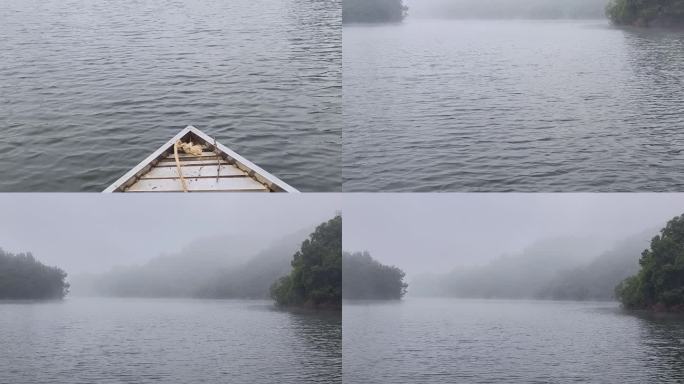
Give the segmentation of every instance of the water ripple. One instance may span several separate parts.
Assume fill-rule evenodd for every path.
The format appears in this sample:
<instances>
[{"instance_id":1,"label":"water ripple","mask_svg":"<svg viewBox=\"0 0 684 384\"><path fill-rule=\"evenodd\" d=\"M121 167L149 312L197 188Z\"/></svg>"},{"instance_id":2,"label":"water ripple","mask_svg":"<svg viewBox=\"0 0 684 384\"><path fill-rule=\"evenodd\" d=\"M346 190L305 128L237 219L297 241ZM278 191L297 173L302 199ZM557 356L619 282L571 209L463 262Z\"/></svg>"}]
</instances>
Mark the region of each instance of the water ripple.
<instances>
[{"instance_id":1,"label":"water ripple","mask_svg":"<svg viewBox=\"0 0 684 384\"><path fill-rule=\"evenodd\" d=\"M343 189L349 191L678 191L684 189L684 179L676 177L684 165L684 45L684 32L622 30L608 27L605 21L548 22L544 21L408 21L402 24L378 26L352 26L344 28L343 89Z\"/></svg>"},{"instance_id":2,"label":"water ripple","mask_svg":"<svg viewBox=\"0 0 684 384\"><path fill-rule=\"evenodd\" d=\"M422 383L560 383L571 382L594 383L678 383L684 381L684 356L682 352L684 333L684 319L641 316L621 312L616 303L540 302L530 301L431 299L407 299L402 302L385 304L356 302L345 303L343 313L343 382L351 384Z\"/></svg>"},{"instance_id":3,"label":"water ripple","mask_svg":"<svg viewBox=\"0 0 684 384\"><path fill-rule=\"evenodd\" d=\"M0 303L0 337L2 341L0 361L0 382L7 383L221 383L341 383L342 367L341 320L339 314L293 313L273 310L272 303L263 301L204 300L97 299L71 299L60 303Z\"/></svg>"}]
</instances>

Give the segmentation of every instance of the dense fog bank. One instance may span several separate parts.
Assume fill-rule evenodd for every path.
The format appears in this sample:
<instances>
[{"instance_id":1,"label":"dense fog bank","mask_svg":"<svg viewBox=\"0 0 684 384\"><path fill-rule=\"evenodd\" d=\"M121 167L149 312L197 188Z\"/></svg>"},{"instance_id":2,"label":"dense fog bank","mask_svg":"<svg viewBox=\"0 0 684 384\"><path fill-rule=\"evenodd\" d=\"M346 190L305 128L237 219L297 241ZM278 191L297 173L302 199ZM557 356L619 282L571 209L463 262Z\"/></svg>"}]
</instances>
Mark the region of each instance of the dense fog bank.
<instances>
[{"instance_id":1,"label":"dense fog bank","mask_svg":"<svg viewBox=\"0 0 684 384\"><path fill-rule=\"evenodd\" d=\"M412 286L411 294L419 296L445 296L469 298L505 298L512 299L525 298L569 300L615 300L614 289L618 283L638 270L638 260L641 253L647 246L653 231L647 231L627 238L602 252L590 239L550 239L538 242L519 254L511 256L503 256L483 266L458 268L446 274L417 275L411 282Z\"/></svg>"},{"instance_id":2,"label":"dense fog bank","mask_svg":"<svg viewBox=\"0 0 684 384\"><path fill-rule=\"evenodd\" d=\"M289 271L291 258L313 227L300 230L265 245L255 237L220 236L194 242L177 254L159 256L142 265L116 267L106 273L75 276L73 280L74 295L133 297L195 297L218 298L269 298L269 286L278 278Z\"/></svg>"},{"instance_id":3,"label":"dense fog bank","mask_svg":"<svg viewBox=\"0 0 684 384\"><path fill-rule=\"evenodd\" d=\"M409 17L416 18L445 18L478 19L604 19L607 0L569 0L565 1L551 0L413 0L406 2L409 8Z\"/></svg>"}]
</instances>

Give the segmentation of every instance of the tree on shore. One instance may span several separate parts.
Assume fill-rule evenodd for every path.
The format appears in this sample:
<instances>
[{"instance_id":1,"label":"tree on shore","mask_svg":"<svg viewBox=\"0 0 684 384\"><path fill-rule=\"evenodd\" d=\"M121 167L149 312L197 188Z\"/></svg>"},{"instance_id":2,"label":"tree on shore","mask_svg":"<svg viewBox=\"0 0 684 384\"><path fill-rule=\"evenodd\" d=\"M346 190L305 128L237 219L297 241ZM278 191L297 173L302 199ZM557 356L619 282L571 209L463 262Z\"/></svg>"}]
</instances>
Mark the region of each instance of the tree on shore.
<instances>
[{"instance_id":1,"label":"tree on shore","mask_svg":"<svg viewBox=\"0 0 684 384\"><path fill-rule=\"evenodd\" d=\"M676 26L684 26L684 0L611 0L606 9L606 14L612 22L618 25L629 25L645 27L652 26L661 26L665 27Z\"/></svg>"},{"instance_id":2,"label":"tree on shore","mask_svg":"<svg viewBox=\"0 0 684 384\"><path fill-rule=\"evenodd\" d=\"M398 300L404 296L407 290L408 284L404 282L405 273L397 267L384 265L372 258L368 252L358 253L343 253L343 298L348 299L365 299Z\"/></svg>"},{"instance_id":3,"label":"tree on shore","mask_svg":"<svg viewBox=\"0 0 684 384\"><path fill-rule=\"evenodd\" d=\"M290 274L280 278L272 285L270 290L271 296L279 306L296 306L316 308L341 308L342 280L342 217L339 215L334 218L318 226L308 239L303 242L299 251L294 254L291 264L292 268Z\"/></svg>"},{"instance_id":4,"label":"tree on shore","mask_svg":"<svg viewBox=\"0 0 684 384\"><path fill-rule=\"evenodd\" d=\"M406 15L408 8L403 4L403 0L343 0L343 23L361 23L384 22L399 22L403 20Z\"/></svg>"},{"instance_id":5,"label":"tree on shore","mask_svg":"<svg viewBox=\"0 0 684 384\"><path fill-rule=\"evenodd\" d=\"M47 266L35 259L31 253L26 253L14 254L6 252L0 249L0 299L63 299L67 294L69 290L69 284L65 281L67 274L62 270L56 267Z\"/></svg>"},{"instance_id":6,"label":"tree on shore","mask_svg":"<svg viewBox=\"0 0 684 384\"><path fill-rule=\"evenodd\" d=\"M650 248L643 251L639 262L641 269L637 274L622 281L616 288L616 295L626 309L645 309L671 311L684 311L684 214L670 220L657 236L651 240Z\"/></svg>"}]
</instances>

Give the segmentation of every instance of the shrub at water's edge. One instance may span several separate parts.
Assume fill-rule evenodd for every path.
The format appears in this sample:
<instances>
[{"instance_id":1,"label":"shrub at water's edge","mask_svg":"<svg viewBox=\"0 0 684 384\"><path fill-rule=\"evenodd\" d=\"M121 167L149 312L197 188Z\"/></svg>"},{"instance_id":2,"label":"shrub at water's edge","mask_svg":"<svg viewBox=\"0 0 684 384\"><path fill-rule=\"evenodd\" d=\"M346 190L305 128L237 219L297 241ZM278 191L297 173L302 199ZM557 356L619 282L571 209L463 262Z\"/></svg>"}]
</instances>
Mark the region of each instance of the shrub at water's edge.
<instances>
[{"instance_id":1,"label":"shrub at water's edge","mask_svg":"<svg viewBox=\"0 0 684 384\"><path fill-rule=\"evenodd\" d=\"M647 309L657 311L670 311L679 312L684 311L684 214L669 221L659 234L651 240L650 248L643 251L639 264L641 268L637 275L632 276L622 281L616 288L615 293L625 308L632 309Z\"/></svg>"},{"instance_id":2,"label":"shrub at water's edge","mask_svg":"<svg viewBox=\"0 0 684 384\"><path fill-rule=\"evenodd\" d=\"M37 260L29 253L11 254L0 249L0 299L22 300L37 299L63 299L69 291L69 285L65 280L67 274L61 269L44 265Z\"/></svg>"},{"instance_id":3,"label":"shrub at water's edge","mask_svg":"<svg viewBox=\"0 0 684 384\"><path fill-rule=\"evenodd\" d=\"M408 284L404 282L405 273L397 267L384 265L372 258L368 252L361 253L343 253L343 299L350 299L398 300L404 296L407 290Z\"/></svg>"},{"instance_id":4,"label":"shrub at water's edge","mask_svg":"<svg viewBox=\"0 0 684 384\"><path fill-rule=\"evenodd\" d=\"M399 22L403 20L406 14L408 8L403 4L403 0L343 0L343 23L361 23L384 22Z\"/></svg>"},{"instance_id":5,"label":"shrub at water's edge","mask_svg":"<svg viewBox=\"0 0 684 384\"><path fill-rule=\"evenodd\" d=\"M341 308L342 278L342 217L339 215L334 218L318 226L308 239L302 243L300 250L296 252L291 263L292 267L290 274L279 279L270 288L271 296L279 306L295 306L315 308Z\"/></svg>"},{"instance_id":6,"label":"shrub at water's edge","mask_svg":"<svg viewBox=\"0 0 684 384\"><path fill-rule=\"evenodd\" d=\"M611 0L607 6L606 13L613 23L619 25L629 25L643 27L680 27L684 26L684 0Z\"/></svg>"}]
</instances>

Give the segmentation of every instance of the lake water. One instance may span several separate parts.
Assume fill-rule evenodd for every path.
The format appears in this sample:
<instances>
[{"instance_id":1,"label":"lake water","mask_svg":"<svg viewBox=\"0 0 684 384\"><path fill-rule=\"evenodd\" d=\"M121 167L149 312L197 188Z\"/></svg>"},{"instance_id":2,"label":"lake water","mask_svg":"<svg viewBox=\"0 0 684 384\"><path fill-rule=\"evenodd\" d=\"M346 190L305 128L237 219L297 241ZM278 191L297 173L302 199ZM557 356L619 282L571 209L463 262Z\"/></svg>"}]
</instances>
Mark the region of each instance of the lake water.
<instances>
[{"instance_id":1,"label":"lake water","mask_svg":"<svg viewBox=\"0 0 684 384\"><path fill-rule=\"evenodd\" d=\"M6 0L0 7L0 154L0 191L101 191L186 126L193 125L295 187L305 191L341 190L341 0L203 0L155 0L143 2L131 0Z\"/></svg>"},{"instance_id":2,"label":"lake water","mask_svg":"<svg viewBox=\"0 0 684 384\"><path fill-rule=\"evenodd\" d=\"M372 26L354 25L343 28L343 113L346 126L343 135L343 189L350 191L673 191L684 188L684 179L678 176L684 166L684 32L611 28L607 21L529 21L421 20L408 18L404 23Z\"/></svg>"},{"instance_id":3,"label":"lake water","mask_svg":"<svg viewBox=\"0 0 684 384\"><path fill-rule=\"evenodd\" d=\"M348 383L552 383L572 382L617 383L678 383L684 381L684 320L680 318L659 318L626 314L614 303L432 299L409 298L401 302L387 303L359 302L345 302L343 312L343 382Z\"/></svg>"},{"instance_id":4,"label":"lake water","mask_svg":"<svg viewBox=\"0 0 684 384\"><path fill-rule=\"evenodd\" d=\"M0 303L0 382L7 383L242 383L341 383L341 319L339 313L294 313L275 310L269 301L141 299L73 299L62 302L42 303Z\"/></svg>"}]
</instances>

